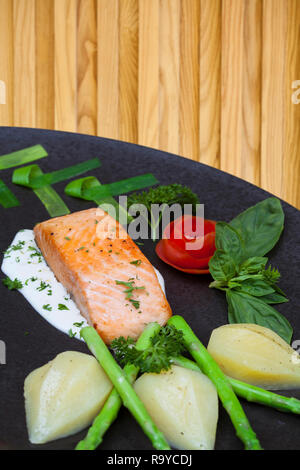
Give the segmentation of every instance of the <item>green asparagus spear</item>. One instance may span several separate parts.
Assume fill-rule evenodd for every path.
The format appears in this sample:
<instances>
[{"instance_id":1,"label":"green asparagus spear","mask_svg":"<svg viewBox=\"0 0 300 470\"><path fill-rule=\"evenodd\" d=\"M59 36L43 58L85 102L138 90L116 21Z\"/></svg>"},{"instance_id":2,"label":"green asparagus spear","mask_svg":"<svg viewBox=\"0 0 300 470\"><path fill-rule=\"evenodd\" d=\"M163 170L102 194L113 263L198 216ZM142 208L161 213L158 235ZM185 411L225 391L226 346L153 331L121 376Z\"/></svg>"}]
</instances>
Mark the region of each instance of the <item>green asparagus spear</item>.
<instances>
[{"instance_id":1,"label":"green asparagus spear","mask_svg":"<svg viewBox=\"0 0 300 470\"><path fill-rule=\"evenodd\" d=\"M233 390L227 378L205 348L184 319L180 316L174 316L169 319L168 324L172 325L177 329L182 331L183 335L183 340L188 350L199 366L202 371L209 377L216 387L220 399L224 407L229 415L236 430L237 435L243 442L246 450L262 450L261 446L240 404L238 399Z\"/></svg>"},{"instance_id":2,"label":"green asparagus spear","mask_svg":"<svg viewBox=\"0 0 300 470\"><path fill-rule=\"evenodd\" d=\"M153 422L142 402L137 395L121 369L96 331L93 327L86 327L81 329L80 333L87 345L102 367L118 392L124 405L130 411L145 433L151 441L154 448L160 450L171 450L163 435L158 429Z\"/></svg>"},{"instance_id":3,"label":"green asparagus spear","mask_svg":"<svg viewBox=\"0 0 300 470\"><path fill-rule=\"evenodd\" d=\"M279 411L286 412L290 412L296 414L300 414L300 400L293 397L286 397L240 381L229 377L227 377L228 380L236 394L237 395L249 401L275 408ZM177 365L189 369L197 371L201 371L198 365L193 361L182 356L172 358L172 362Z\"/></svg>"},{"instance_id":4,"label":"green asparagus spear","mask_svg":"<svg viewBox=\"0 0 300 470\"><path fill-rule=\"evenodd\" d=\"M89 429L86 437L77 444L75 450L94 450L101 444L104 434L115 420L122 405L122 401L118 391L114 388L111 392L105 404L99 414L94 420L92 425ZM157 323L149 323L140 336L136 344L136 348L140 350L146 350L150 345L150 338L160 330L160 325ZM127 380L132 384L135 380L139 370L135 365L127 364L123 371Z\"/></svg>"}]
</instances>

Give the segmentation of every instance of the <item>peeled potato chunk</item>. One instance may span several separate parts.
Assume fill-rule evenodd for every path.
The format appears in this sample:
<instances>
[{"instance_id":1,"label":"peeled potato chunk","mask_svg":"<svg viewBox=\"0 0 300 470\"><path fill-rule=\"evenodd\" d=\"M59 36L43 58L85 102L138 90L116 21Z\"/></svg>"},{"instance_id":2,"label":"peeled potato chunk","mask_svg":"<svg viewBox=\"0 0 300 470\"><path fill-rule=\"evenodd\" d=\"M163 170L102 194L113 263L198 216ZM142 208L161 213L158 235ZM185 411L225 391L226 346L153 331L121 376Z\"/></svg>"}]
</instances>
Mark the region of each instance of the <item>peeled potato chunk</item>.
<instances>
[{"instance_id":1,"label":"peeled potato chunk","mask_svg":"<svg viewBox=\"0 0 300 470\"><path fill-rule=\"evenodd\" d=\"M142 401L154 422L164 435L166 439L173 448L184 450L210 450L214 448L218 415L218 396L215 387L208 377L200 372L188 370L177 366L172 366L170 370L157 374L147 373L138 378L134 385L135 391Z\"/></svg>"},{"instance_id":2,"label":"peeled potato chunk","mask_svg":"<svg viewBox=\"0 0 300 470\"><path fill-rule=\"evenodd\" d=\"M101 409L112 389L112 384L95 358L90 355L74 351L67 351L57 355L54 359L43 366L31 372L25 379L24 388L26 419L30 443L40 444L73 434L83 429L89 425Z\"/></svg>"},{"instance_id":3,"label":"peeled potato chunk","mask_svg":"<svg viewBox=\"0 0 300 470\"><path fill-rule=\"evenodd\" d=\"M293 348L278 335L270 329L254 324L228 324L215 329L212 332L207 349L226 375L233 378L270 390L291 389L300 387L300 357Z\"/></svg>"}]
</instances>

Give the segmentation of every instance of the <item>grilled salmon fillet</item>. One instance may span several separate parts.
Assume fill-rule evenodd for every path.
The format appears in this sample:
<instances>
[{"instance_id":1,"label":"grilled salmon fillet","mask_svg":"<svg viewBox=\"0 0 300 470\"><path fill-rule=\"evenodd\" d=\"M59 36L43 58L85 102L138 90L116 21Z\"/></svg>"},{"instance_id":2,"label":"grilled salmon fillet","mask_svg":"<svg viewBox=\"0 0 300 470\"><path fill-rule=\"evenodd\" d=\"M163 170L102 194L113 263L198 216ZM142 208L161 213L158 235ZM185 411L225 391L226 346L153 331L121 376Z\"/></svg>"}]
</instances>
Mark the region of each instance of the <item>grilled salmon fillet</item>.
<instances>
[{"instance_id":1,"label":"grilled salmon fillet","mask_svg":"<svg viewBox=\"0 0 300 470\"><path fill-rule=\"evenodd\" d=\"M154 268L130 237L124 228L119 223L100 208L93 208L45 221L35 226L34 230L36 242L40 249L47 263L54 273L56 277L65 287L72 296L82 314L87 320L98 332L107 345L115 338L120 336L138 338L147 323L154 322L164 325L172 314L170 307L159 283Z\"/></svg>"}]
</instances>

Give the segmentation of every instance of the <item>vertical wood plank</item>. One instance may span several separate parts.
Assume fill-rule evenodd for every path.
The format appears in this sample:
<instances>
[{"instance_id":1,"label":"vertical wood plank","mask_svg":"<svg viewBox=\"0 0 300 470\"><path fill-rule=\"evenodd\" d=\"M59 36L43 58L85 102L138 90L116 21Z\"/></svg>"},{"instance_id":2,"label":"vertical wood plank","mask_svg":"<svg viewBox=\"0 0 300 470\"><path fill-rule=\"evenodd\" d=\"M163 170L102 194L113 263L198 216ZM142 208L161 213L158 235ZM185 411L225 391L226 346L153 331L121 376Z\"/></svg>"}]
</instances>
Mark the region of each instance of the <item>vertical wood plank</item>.
<instances>
[{"instance_id":1,"label":"vertical wood plank","mask_svg":"<svg viewBox=\"0 0 300 470\"><path fill-rule=\"evenodd\" d=\"M36 42L36 127L48 129L53 129L55 124L54 111L55 90L54 81L54 5L53 0L36 0L35 5L35 20Z\"/></svg>"},{"instance_id":2,"label":"vertical wood plank","mask_svg":"<svg viewBox=\"0 0 300 470\"><path fill-rule=\"evenodd\" d=\"M138 14L138 0L122 0L120 3L119 36L119 103L119 138L124 141L136 143L138 140Z\"/></svg>"},{"instance_id":3,"label":"vertical wood plank","mask_svg":"<svg viewBox=\"0 0 300 470\"><path fill-rule=\"evenodd\" d=\"M4 81L5 104L0 104L0 126L13 126L13 120L14 100L13 91L14 87L13 64L13 0L0 0L0 9L1 13L0 18L0 80Z\"/></svg>"},{"instance_id":4,"label":"vertical wood plank","mask_svg":"<svg viewBox=\"0 0 300 470\"><path fill-rule=\"evenodd\" d=\"M283 163L285 95L284 91L285 81L286 53L287 15L286 0L264 0L263 7L263 45L262 68L263 83L262 96L262 134L261 157L261 183L263 188L278 196L282 195L282 177Z\"/></svg>"},{"instance_id":5,"label":"vertical wood plank","mask_svg":"<svg viewBox=\"0 0 300 470\"><path fill-rule=\"evenodd\" d=\"M188 158L195 160L199 160L199 85L200 79L199 75L200 35L200 5L199 1L189 0L181 0L181 21L180 44L180 154Z\"/></svg>"},{"instance_id":6,"label":"vertical wood plank","mask_svg":"<svg viewBox=\"0 0 300 470\"><path fill-rule=\"evenodd\" d=\"M77 80L76 79L76 36L77 0L54 0L54 16L55 38L55 129L73 132L75 132L77 128L76 97Z\"/></svg>"},{"instance_id":7,"label":"vertical wood plank","mask_svg":"<svg viewBox=\"0 0 300 470\"><path fill-rule=\"evenodd\" d=\"M35 67L35 0L28 0L25 2L21 0L14 0L14 92L14 126L35 127L36 123L36 103L35 96L36 90Z\"/></svg>"},{"instance_id":8,"label":"vertical wood plank","mask_svg":"<svg viewBox=\"0 0 300 470\"><path fill-rule=\"evenodd\" d=\"M221 94L221 33L222 17L221 0L201 0L200 25L200 118L199 141L200 151L199 160L203 163L219 168L220 166L220 122L221 118L220 113L221 108L220 104Z\"/></svg>"},{"instance_id":9,"label":"vertical wood plank","mask_svg":"<svg viewBox=\"0 0 300 470\"><path fill-rule=\"evenodd\" d=\"M242 94L243 72L243 27L244 9L245 5L243 0L237 0L233 10L230 0L223 0L222 5L222 83L221 106L221 144L220 167L222 170L236 175L241 176L242 128L243 124L242 119Z\"/></svg>"},{"instance_id":10,"label":"vertical wood plank","mask_svg":"<svg viewBox=\"0 0 300 470\"><path fill-rule=\"evenodd\" d=\"M97 76L98 74L98 99L97 103L98 109L98 121L97 132L99 136L110 138L119 139L119 68L118 64L119 60L119 32L118 28L119 22L119 4L118 0L98 0L97 5L97 30L98 56Z\"/></svg>"},{"instance_id":11,"label":"vertical wood plank","mask_svg":"<svg viewBox=\"0 0 300 470\"><path fill-rule=\"evenodd\" d=\"M95 0L78 0L78 12L77 16L78 20L77 37L77 132L96 135L97 131L97 13Z\"/></svg>"},{"instance_id":12,"label":"vertical wood plank","mask_svg":"<svg viewBox=\"0 0 300 470\"><path fill-rule=\"evenodd\" d=\"M285 93L285 135L283 164L282 179L283 177L281 197L300 209L300 189L299 185L300 177L300 104L293 103L291 96L294 91L292 88L292 82L300 79L300 5L298 0L287 0L287 45Z\"/></svg>"},{"instance_id":13,"label":"vertical wood plank","mask_svg":"<svg viewBox=\"0 0 300 470\"><path fill-rule=\"evenodd\" d=\"M231 1L223 0L222 54L222 90L221 147L221 169L253 183L259 184L260 172L260 140L261 56L261 31L260 27L261 17L261 0L237 0L233 11Z\"/></svg>"},{"instance_id":14,"label":"vertical wood plank","mask_svg":"<svg viewBox=\"0 0 300 470\"><path fill-rule=\"evenodd\" d=\"M166 151L177 154L179 153L179 116L180 106L179 107L180 73L180 0L160 0L159 48L159 76L160 80L159 85L159 114L160 118L159 125L159 148Z\"/></svg>"},{"instance_id":15,"label":"vertical wood plank","mask_svg":"<svg viewBox=\"0 0 300 470\"><path fill-rule=\"evenodd\" d=\"M139 0L139 80L138 103L138 143L142 145L159 148L159 104L158 100L159 92L159 0Z\"/></svg>"}]
</instances>

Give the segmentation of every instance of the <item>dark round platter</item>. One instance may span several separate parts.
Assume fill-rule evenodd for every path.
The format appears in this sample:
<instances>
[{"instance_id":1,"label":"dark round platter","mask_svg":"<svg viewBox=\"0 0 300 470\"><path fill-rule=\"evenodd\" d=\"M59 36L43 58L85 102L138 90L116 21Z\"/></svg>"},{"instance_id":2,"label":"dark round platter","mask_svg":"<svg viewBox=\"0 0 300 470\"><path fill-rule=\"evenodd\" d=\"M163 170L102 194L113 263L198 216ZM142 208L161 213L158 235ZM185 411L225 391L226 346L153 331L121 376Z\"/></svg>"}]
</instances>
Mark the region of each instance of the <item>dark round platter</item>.
<instances>
[{"instance_id":1,"label":"dark round platter","mask_svg":"<svg viewBox=\"0 0 300 470\"><path fill-rule=\"evenodd\" d=\"M42 144L48 152L49 157L37 162L45 173L95 157L101 160L101 167L86 175L96 175L103 184L144 173L152 172L161 184L180 183L188 186L198 194L201 203L205 204L205 218L228 221L250 206L270 196L270 194L242 180L210 167L187 159L149 148L102 138L63 132L1 127L0 132L0 155L36 144ZM28 373L52 359L59 353L66 350L88 351L85 344L58 331L39 316L19 293L9 291L1 284L0 338L6 345L6 363L0 365L0 449L46 449L74 449L75 445L85 435L86 430L73 436L42 445L33 445L29 443L26 429L23 394L23 382ZM211 280L210 275L193 275L180 272L165 264L156 256L153 243L150 239L140 248L165 278L167 297L174 313L183 315L205 346L213 329L227 322L227 306L225 296L217 290L207 288ZM279 242L269 255L270 260L279 270L282 276L280 286L286 293L290 301L275 307L290 321L294 331L293 341L300 338L300 290L297 286L300 273L299 265L300 251L299 241L300 225L300 211L282 201L285 217L285 229ZM269 450L300 450L299 417L241 400L246 413L264 449ZM13 189L22 206L7 210L0 208L0 248L2 252L8 247L17 231L23 228L31 229L36 223L50 218L45 209L32 191L15 185ZM100 449L107 450L152 450L151 444L124 407L118 418L106 435ZM215 449L220 450L239 450L243 448L227 415L221 404ZM55 188L62 197L72 212L93 207L93 203L66 197L63 192L66 182L55 184ZM11 179L12 170L1 171L0 177L12 188ZM300 398L300 390L281 394Z\"/></svg>"}]
</instances>

